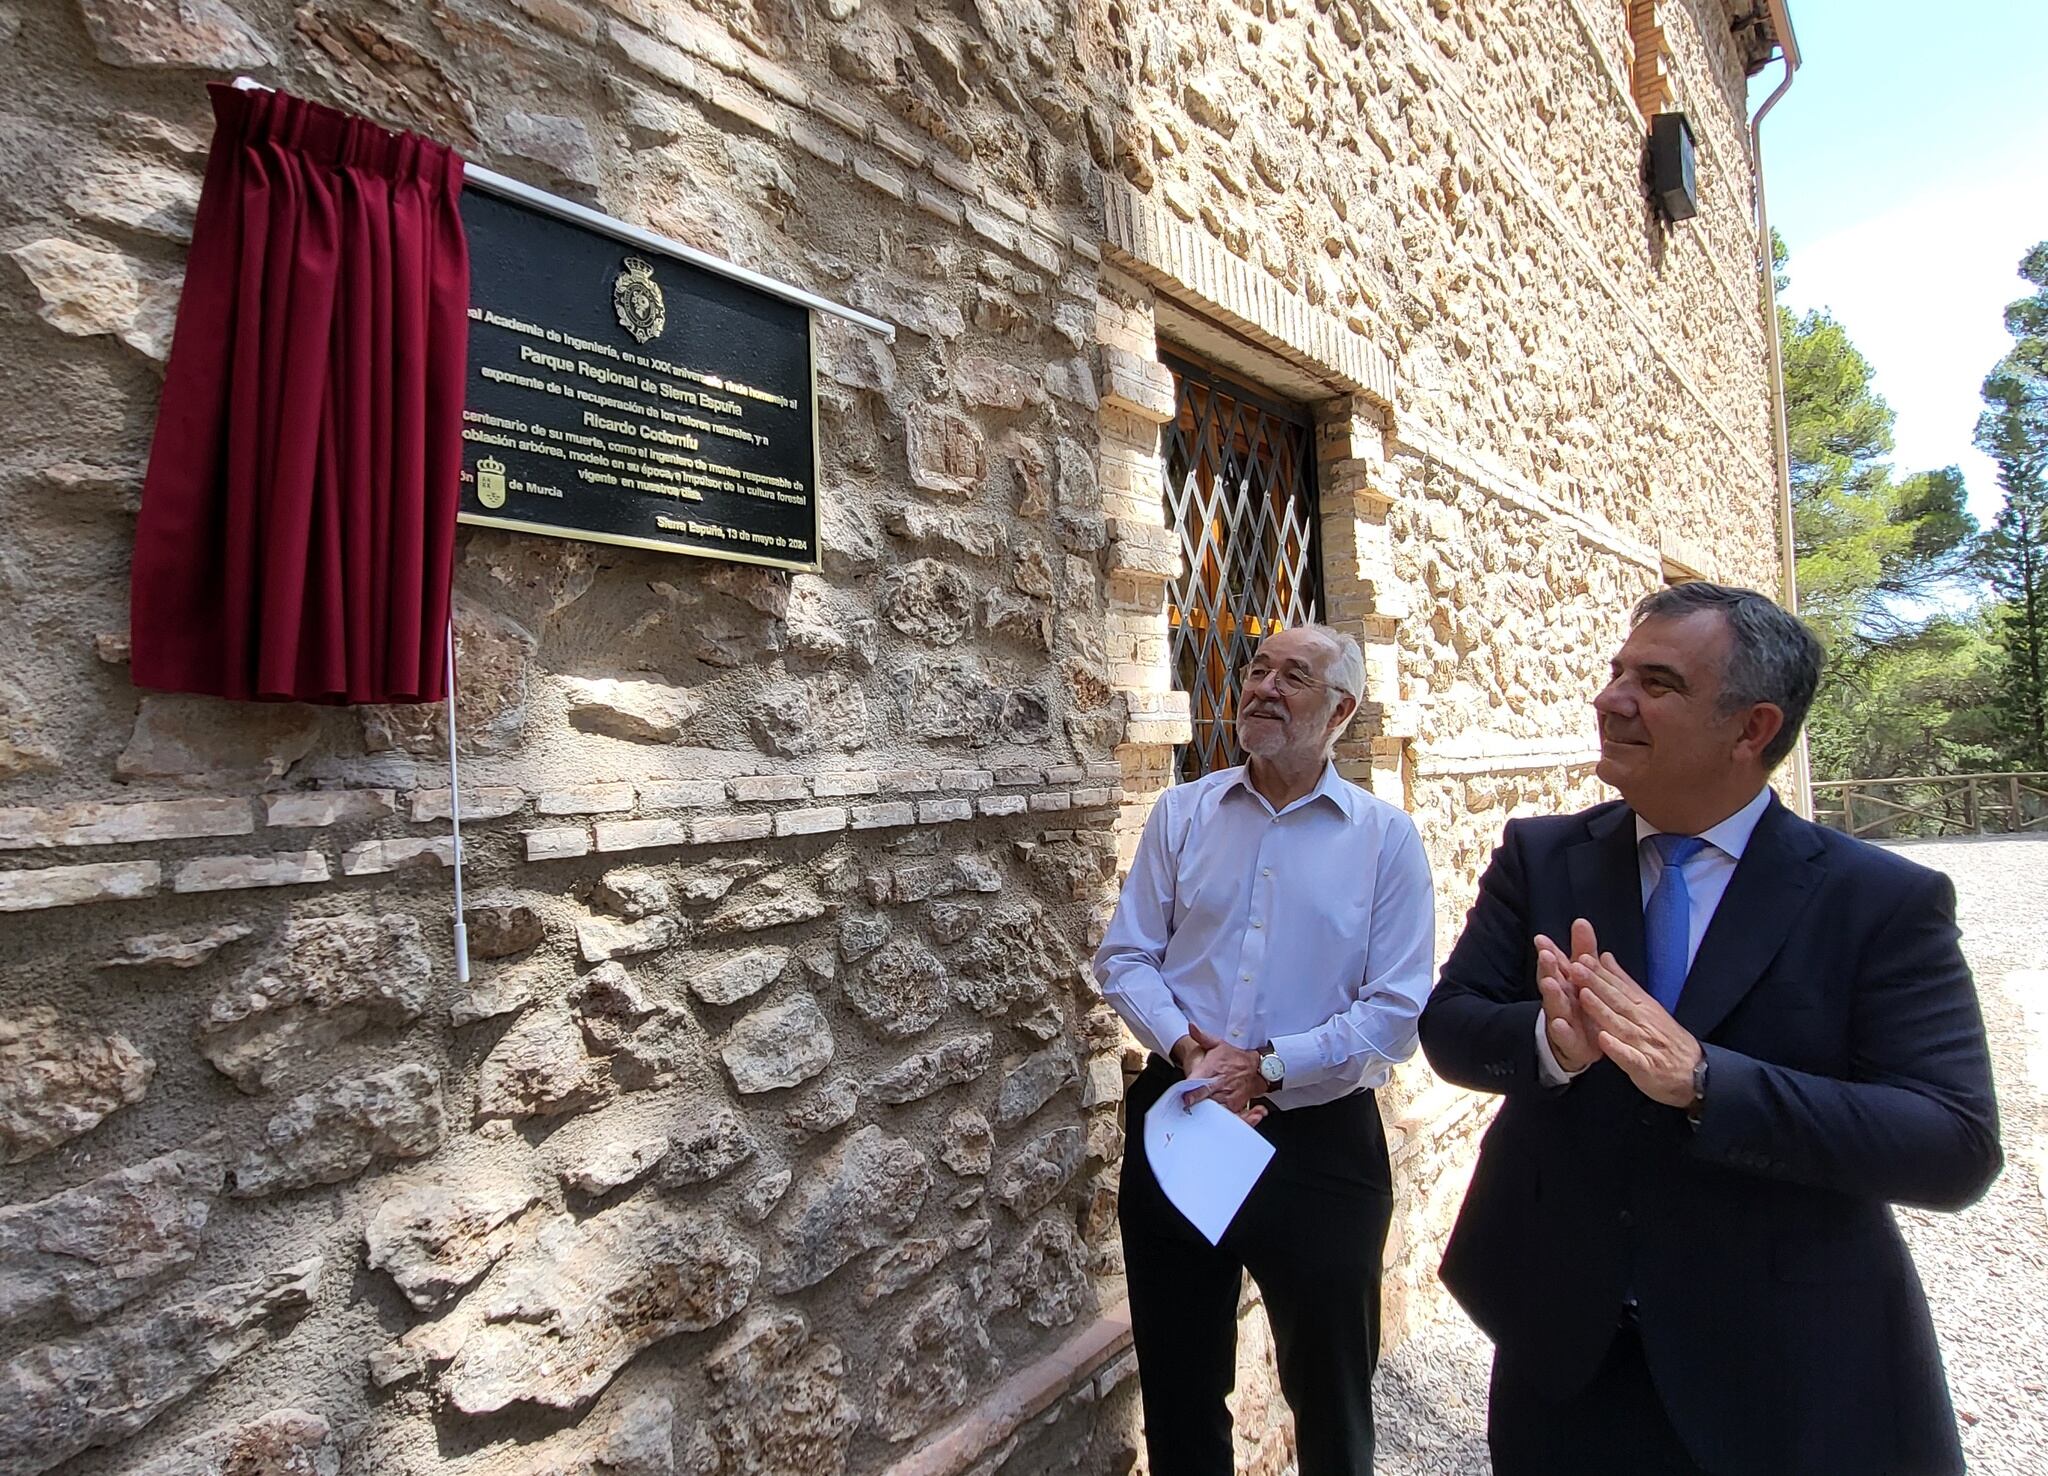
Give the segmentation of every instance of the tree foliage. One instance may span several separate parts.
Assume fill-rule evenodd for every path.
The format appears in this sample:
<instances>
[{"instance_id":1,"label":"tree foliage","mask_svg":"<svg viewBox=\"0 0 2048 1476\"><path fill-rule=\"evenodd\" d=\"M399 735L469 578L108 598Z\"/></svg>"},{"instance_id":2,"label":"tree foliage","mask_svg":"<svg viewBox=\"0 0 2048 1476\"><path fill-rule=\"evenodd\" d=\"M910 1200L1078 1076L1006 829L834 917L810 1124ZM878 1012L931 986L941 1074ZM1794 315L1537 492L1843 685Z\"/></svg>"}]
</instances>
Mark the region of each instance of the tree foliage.
<instances>
[{"instance_id":1,"label":"tree foliage","mask_svg":"<svg viewBox=\"0 0 2048 1476\"><path fill-rule=\"evenodd\" d=\"M1987 639L1982 621L1929 614L1939 597L1971 569L1977 529L1966 508L1963 475L1953 467L1899 476L1892 467L1894 413L1873 387L1873 370L1840 323L1823 310L1799 315L1780 309L1797 578L1803 615L1820 631L1829 648L1829 666L1810 717L1810 746L1815 778L1877 777L1981 768L1990 752L1979 716L1990 682ZM1774 241L1776 266L1785 264L1782 242Z\"/></svg>"},{"instance_id":2,"label":"tree foliage","mask_svg":"<svg viewBox=\"0 0 2048 1476\"><path fill-rule=\"evenodd\" d=\"M2005 504L1978 548L1979 565L1995 596L1994 635L1999 652L1998 704L2012 761L2030 768L2048 767L2048 240L2035 245L2021 260L2019 274L2037 290L2007 307L2003 321L2015 343L1986 377L1981 390L1986 406L1976 429L1976 445L1996 462Z\"/></svg>"}]
</instances>

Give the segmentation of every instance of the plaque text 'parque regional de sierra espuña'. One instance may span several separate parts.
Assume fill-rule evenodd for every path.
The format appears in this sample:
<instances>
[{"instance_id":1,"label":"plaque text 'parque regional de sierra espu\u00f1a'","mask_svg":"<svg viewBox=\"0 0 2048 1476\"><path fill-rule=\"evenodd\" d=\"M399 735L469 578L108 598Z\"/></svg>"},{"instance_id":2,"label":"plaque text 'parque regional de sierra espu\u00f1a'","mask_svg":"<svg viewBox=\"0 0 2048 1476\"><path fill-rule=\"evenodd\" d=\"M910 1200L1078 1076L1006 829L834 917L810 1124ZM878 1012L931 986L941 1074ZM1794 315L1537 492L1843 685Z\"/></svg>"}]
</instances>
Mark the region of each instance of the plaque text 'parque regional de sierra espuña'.
<instances>
[{"instance_id":1,"label":"plaque text 'parque regional de sierra espu\u00f1a'","mask_svg":"<svg viewBox=\"0 0 2048 1476\"><path fill-rule=\"evenodd\" d=\"M817 566L816 425L810 313L804 306L473 184L462 196L472 278L461 522L807 570Z\"/></svg>"}]
</instances>

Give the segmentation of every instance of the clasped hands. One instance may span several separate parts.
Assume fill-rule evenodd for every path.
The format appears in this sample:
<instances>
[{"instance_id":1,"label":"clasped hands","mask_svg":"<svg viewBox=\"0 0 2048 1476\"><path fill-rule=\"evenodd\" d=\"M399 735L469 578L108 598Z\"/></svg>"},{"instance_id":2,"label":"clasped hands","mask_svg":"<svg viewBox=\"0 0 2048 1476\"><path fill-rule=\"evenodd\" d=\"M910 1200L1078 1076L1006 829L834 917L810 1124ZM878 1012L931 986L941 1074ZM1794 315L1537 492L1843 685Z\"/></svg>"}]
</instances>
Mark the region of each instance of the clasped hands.
<instances>
[{"instance_id":1,"label":"clasped hands","mask_svg":"<svg viewBox=\"0 0 2048 1476\"><path fill-rule=\"evenodd\" d=\"M1251 1097L1264 1090L1265 1082L1259 1071L1259 1053L1231 1046L1189 1021L1188 1032L1173 1048L1174 1059L1189 1080L1208 1079L1209 1084L1190 1091L1182 1101L1187 1108L1204 1099L1213 1099L1254 1127L1268 1113L1265 1104L1252 1104Z\"/></svg>"},{"instance_id":2,"label":"clasped hands","mask_svg":"<svg viewBox=\"0 0 2048 1476\"><path fill-rule=\"evenodd\" d=\"M1686 1109L1693 1103L1693 1071L1703 1052L1699 1041L1619 966L1612 953L1600 953L1592 924L1584 918L1573 921L1569 954L1545 935L1536 935L1537 977L1547 1037L1559 1067L1574 1074L1604 1056L1622 1070L1643 1094L1662 1104Z\"/></svg>"}]
</instances>

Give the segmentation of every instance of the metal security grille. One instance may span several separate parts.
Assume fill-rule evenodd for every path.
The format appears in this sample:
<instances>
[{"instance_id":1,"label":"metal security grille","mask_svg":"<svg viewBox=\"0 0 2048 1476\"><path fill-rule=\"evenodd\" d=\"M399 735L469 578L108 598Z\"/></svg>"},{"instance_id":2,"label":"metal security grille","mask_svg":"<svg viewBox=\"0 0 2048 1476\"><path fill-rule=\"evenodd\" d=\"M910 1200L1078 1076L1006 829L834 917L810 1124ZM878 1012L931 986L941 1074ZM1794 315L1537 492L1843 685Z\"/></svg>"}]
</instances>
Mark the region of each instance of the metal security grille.
<instances>
[{"instance_id":1,"label":"metal security grille","mask_svg":"<svg viewBox=\"0 0 2048 1476\"><path fill-rule=\"evenodd\" d=\"M1192 363L1163 355L1176 384L1176 417L1166 431L1164 495L1167 519L1178 531L1184 570L1169 592L1168 615L1175 685L1191 695L1193 740L1176 751L1176 775L1183 782L1241 761L1234 729L1239 671L1265 634L1321 618L1322 597L1312 422L1302 408L1267 400Z\"/></svg>"}]
</instances>

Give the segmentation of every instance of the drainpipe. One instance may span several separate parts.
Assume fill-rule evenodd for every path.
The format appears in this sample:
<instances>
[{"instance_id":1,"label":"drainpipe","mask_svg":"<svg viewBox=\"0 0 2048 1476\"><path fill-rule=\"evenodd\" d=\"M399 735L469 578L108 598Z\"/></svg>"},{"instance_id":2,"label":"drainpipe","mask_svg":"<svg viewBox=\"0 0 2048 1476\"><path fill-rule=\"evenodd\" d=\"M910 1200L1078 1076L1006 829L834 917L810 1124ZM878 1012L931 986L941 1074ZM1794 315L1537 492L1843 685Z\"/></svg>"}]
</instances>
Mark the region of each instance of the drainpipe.
<instances>
[{"instance_id":1,"label":"drainpipe","mask_svg":"<svg viewBox=\"0 0 2048 1476\"><path fill-rule=\"evenodd\" d=\"M1783 79L1754 115L1750 124L1750 143L1756 194L1757 238L1765 291L1765 316L1773 422L1774 458L1780 528L1781 594L1784 607L1796 614L1798 605L1792 499L1789 469L1789 441L1781 341L1761 143L1761 127L1766 116L1789 89L1802 60L1784 0L1767 0L1769 14L1785 66ZM1807 746L1803 735L1794 753L1793 805L1800 814L1811 817L1812 807Z\"/></svg>"}]
</instances>

